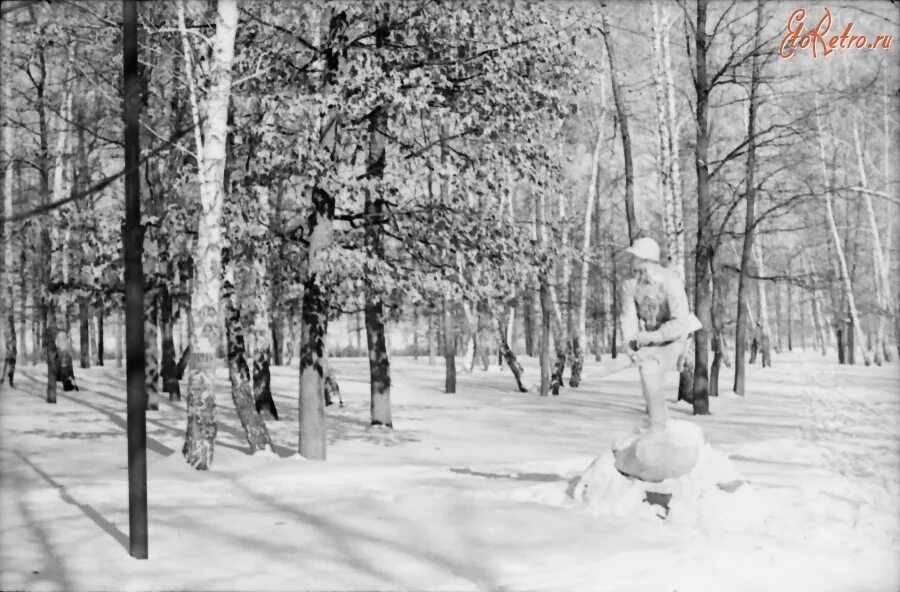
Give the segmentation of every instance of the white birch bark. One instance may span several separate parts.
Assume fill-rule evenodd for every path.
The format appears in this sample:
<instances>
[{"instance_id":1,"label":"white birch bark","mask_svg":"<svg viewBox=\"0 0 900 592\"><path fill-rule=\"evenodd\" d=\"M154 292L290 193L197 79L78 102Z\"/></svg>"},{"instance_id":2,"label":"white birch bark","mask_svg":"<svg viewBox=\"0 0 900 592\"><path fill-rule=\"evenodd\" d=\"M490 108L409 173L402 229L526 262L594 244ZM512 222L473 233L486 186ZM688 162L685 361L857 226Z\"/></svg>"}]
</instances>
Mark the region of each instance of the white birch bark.
<instances>
[{"instance_id":1,"label":"white birch bark","mask_svg":"<svg viewBox=\"0 0 900 592\"><path fill-rule=\"evenodd\" d=\"M871 196L868 190L868 177L865 165L863 148L860 138L857 116L857 109L853 108L850 114L854 150L857 162L860 190L857 196L863 199L872 240L871 245L872 250L877 307L879 308L874 349L874 360L876 364L881 365L884 349L886 318L890 318L890 286L889 275L885 262L877 220ZM845 79L848 88L850 84L849 69L845 58L843 62ZM861 344L862 349L866 347Z\"/></svg>"},{"instance_id":2,"label":"white birch bark","mask_svg":"<svg viewBox=\"0 0 900 592\"><path fill-rule=\"evenodd\" d=\"M54 172L52 188L52 200L56 202L66 197L67 186L68 152L70 126L68 122L72 119L72 113L74 93L67 86L64 96L59 118L59 126L56 140ZM61 289L55 304L61 315L57 321L57 343L64 342L66 351L71 351L71 342L68 330L69 326L68 309L69 304L68 293L68 288ZM60 257L60 269L63 283L67 283L69 274L68 263L69 255L70 229L67 221L62 237Z\"/></svg>"},{"instance_id":3,"label":"white birch bark","mask_svg":"<svg viewBox=\"0 0 900 592\"><path fill-rule=\"evenodd\" d=\"M515 196L515 186L511 172L509 169L507 174L508 198L508 209L509 221L511 226L515 226L515 206L514 202ZM507 344L512 351L515 351L515 306L509 307L509 312L506 329Z\"/></svg>"},{"instance_id":4,"label":"white birch bark","mask_svg":"<svg viewBox=\"0 0 900 592\"><path fill-rule=\"evenodd\" d=\"M820 293L817 287L817 276L815 268L813 264L809 262L804 252L801 252L801 263L804 272L810 279L813 285L811 292L810 303L817 343L821 349L822 356L826 355L826 334L824 327L825 317L824 317L820 299Z\"/></svg>"},{"instance_id":5,"label":"white birch bark","mask_svg":"<svg viewBox=\"0 0 900 592\"><path fill-rule=\"evenodd\" d=\"M871 195L868 191L868 178L865 166L863 149L860 139L856 115L851 114L851 124L861 190L857 193L863 200L865 207L872 240L871 244L873 259L876 299L879 311L874 348L874 361L880 365L883 357L885 336L886 320L885 316L889 314L891 298L889 294L890 284L881 243L880 234Z\"/></svg>"},{"instance_id":6,"label":"white birch bark","mask_svg":"<svg viewBox=\"0 0 900 592\"><path fill-rule=\"evenodd\" d=\"M179 0L177 10L183 54L185 74L188 88L188 93L193 125L193 134L195 141L195 156L198 166L198 185L203 186L205 182L205 168L203 160L203 140L201 130L199 106L194 77L194 71L191 46L186 27L184 11L184 0Z\"/></svg>"},{"instance_id":7,"label":"white birch bark","mask_svg":"<svg viewBox=\"0 0 900 592\"><path fill-rule=\"evenodd\" d=\"M191 336L191 357L187 403L188 419L186 438L183 452L188 464L199 470L208 470L212 463L216 431L215 383L216 349L221 333L221 253L223 241L222 212L224 197L224 176L226 153L227 115L231 85L231 72L238 17L236 0L218 0L210 88L206 105L206 127L202 153L203 165L203 181L200 186L201 213L199 218L195 265L195 278L190 312L194 329Z\"/></svg>"},{"instance_id":8,"label":"white birch bark","mask_svg":"<svg viewBox=\"0 0 900 592\"><path fill-rule=\"evenodd\" d=\"M883 155L883 191L887 196L892 197L891 184L891 172L890 147L892 135L890 121L890 95L888 87L888 78L884 76L883 109L884 122L883 127L884 138ZM893 245L893 228L895 221L895 203L892 199L888 199L888 210L884 249L884 268L890 275L891 267L891 257ZM887 305L889 314L893 315L893 321L896 345L900 349L900 326L898 316L900 312L897 296L889 293ZM884 356L888 362L893 358L891 351L887 346L887 339L885 338Z\"/></svg>"},{"instance_id":9,"label":"white birch bark","mask_svg":"<svg viewBox=\"0 0 900 592\"><path fill-rule=\"evenodd\" d=\"M667 91L663 73L664 63L662 44L663 27L661 20L658 2L651 2L652 14L651 28L653 63L653 78L656 102L656 126L658 161L658 188L664 201L664 233L669 264L672 265L675 253L675 229L674 222L675 214L674 197L671 184L670 141L670 128L668 122ZM683 265L680 272L683 274Z\"/></svg>"},{"instance_id":10,"label":"white birch bark","mask_svg":"<svg viewBox=\"0 0 900 592\"><path fill-rule=\"evenodd\" d=\"M11 226L4 222L0 222L0 245L2 261L0 272L0 319L0 366L4 370L0 377L0 391L6 383L8 356L15 360L15 349L13 291L14 283L11 232ZM3 119L3 161L4 173L3 194L0 212L0 218L7 218L12 212L13 169L12 164L13 129L9 122L8 112L11 102L11 83L2 84L2 99L0 103ZM4 45L2 59L3 76L7 77L11 63L9 53L9 33L6 19L3 19L0 29L3 33Z\"/></svg>"},{"instance_id":11,"label":"white birch bark","mask_svg":"<svg viewBox=\"0 0 900 592\"><path fill-rule=\"evenodd\" d=\"M597 178L599 174L601 149L603 144L602 137L603 105L601 104L600 116L599 120L600 128L598 132L592 157L592 170L585 208L581 254L582 258L580 280L579 299L576 319L578 340L582 350L587 349L587 339L586 328L587 324L586 313L589 271L590 266L589 259L593 212L596 196Z\"/></svg>"},{"instance_id":12,"label":"white birch bark","mask_svg":"<svg viewBox=\"0 0 900 592\"><path fill-rule=\"evenodd\" d=\"M890 148L891 138L890 111L889 107L890 97L887 80L884 76L883 109L883 162L882 183L884 195L891 196L891 171ZM884 267L887 273L890 274L893 236L893 227L895 203L892 199L887 199L888 211L884 245Z\"/></svg>"},{"instance_id":13,"label":"white birch bark","mask_svg":"<svg viewBox=\"0 0 900 592\"><path fill-rule=\"evenodd\" d=\"M270 256L267 240L258 247L253 264L254 274L258 291L252 331L254 358L253 368L255 377L258 372L267 372L270 364L272 346L269 322L271 318L270 302L271 298L271 288L267 266ZM260 229L266 229L270 227L270 205L268 188L258 185L254 189L258 204L258 222ZM261 393L255 393L256 397Z\"/></svg>"},{"instance_id":14,"label":"white birch bark","mask_svg":"<svg viewBox=\"0 0 900 592\"><path fill-rule=\"evenodd\" d=\"M565 326L557 291L553 283L549 283L549 291L551 299L554 319L561 334L564 330ZM565 199L561 192L558 199L558 212L560 220L564 220L566 216ZM564 256L562 269L563 285L567 285L570 266L568 258ZM568 237L567 224L563 224L563 228L560 240L560 246L563 251L568 247ZM543 238L542 241L546 245L547 239L546 223L542 229Z\"/></svg>"},{"instance_id":15,"label":"white birch bark","mask_svg":"<svg viewBox=\"0 0 900 592\"><path fill-rule=\"evenodd\" d=\"M674 246L671 258L672 265L676 268L683 283L685 282L685 237L683 215L683 204L681 172L679 162L680 154L678 141L680 126L676 124L676 104L675 87L670 52L670 29L675 20L666 18L661 23L661 48L663 60L662 71L665 77L665 87L666 109L665 126L668 131L667 135L669 151L669 180L672 203L672 229L674 236Z\"/></svg>"},{"instance_id":16,"label":"white birch bark","mask_svg":"<svg viewBox=\"0 0 900 592\"><path fill-rule=\"evenodd\" d=\"M815 108L816 113L817 137L819 146L823 180L825 184L825 203L826 219L838 260L839 268L843 283L845 293L847 297L855 333L855 341L862 353L865 365L869 365L871 361L870 355L865 346L865 339L860 324L847 265L834 217L830 184L828 182L828 175L826 151L824 134L820 118L817 98Z\"/></svg>"},{"instance_id":17,"label":"white birch bark","mask_svg":"<svg viewBox=\"0 0 900 592\"><path fill-rule=\"evenodd\" d=\"M603 342L601 345L603 351L609 351L611 343L611 338L613 334L617 329L616 325L617 321L614 317L613 310L613 297L610 281L604 281L602 286L604 307L603 311L604 321L604 330L602 334Z\"/></svg>"},{"instance_id":18,"label":"white birch bark","mask_svg":"<svg viewBox=\"0 0 900 592\"><path fill-rule=\"evenodd\" d=\"M758 301L759 320L758 325L760 332L760 336L764 335L768 337L772 337L771 327L769 320L769 315L767 295L765 287L765 280L758 279L756 282ZM759 239L753 243L753 251L756 262L758 276L765 276L765 266Z\"/></svg>"},{"instance_id":19,"label":"white birch bark","mask_svg":"<svg viewBox=\"0 0 900 592\"><path fill-rule=\"evenodd\" d=\"M466 348L462 359L463 369L468 373L472 373L474 366L477 323L470 303L464 300L462 306L469 332L466 342Z\"/></svg>"},{"instance_id":20,"label":"white birch bark","mask_svg":"<svg viewBox=\"0 0 900 592\"><path fill-rule=\"evenodd\" d=\"M745 304L746 311L748 316L747 318L750 327L755 327L757 323L755 314L748 298ZM739 262L741 259L741 254L736 248L734 242L728 241L736 258Z\"/></svg>"}]
</instances>

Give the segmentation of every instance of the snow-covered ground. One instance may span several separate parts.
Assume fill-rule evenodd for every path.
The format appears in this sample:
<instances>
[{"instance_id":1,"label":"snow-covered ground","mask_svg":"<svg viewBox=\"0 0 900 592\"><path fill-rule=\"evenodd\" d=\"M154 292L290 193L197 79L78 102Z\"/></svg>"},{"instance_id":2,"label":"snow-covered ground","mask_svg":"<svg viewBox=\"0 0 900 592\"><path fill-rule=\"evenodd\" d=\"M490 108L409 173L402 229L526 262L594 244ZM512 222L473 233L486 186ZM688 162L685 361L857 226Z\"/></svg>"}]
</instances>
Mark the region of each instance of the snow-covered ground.
<instances>
[{"instance_id":1,"label":"snow-covered ground","mask_svg":"<svg viewBox=\"0 0 900 592\"><path fill-rule=\"evenodd\" d=\"M196 473L181 458L184 406L163 401L158 412L148 412L149 561L128 557L124 371L111 367L77 370L82 392L62 393L55 407L43 402L44 367L21 367L18 386L0 395L0 590L408 590L777 591L893 592L900 589L900 377L897 363L880 368L842 367L808 353L776 355L774 369L749 368L747 398L727 394L711 402L713 416L692 418L688 406L670 401L672 418L697 422L714 449L726 453L751 484L732 493L729 503L688 504L663 521L649 509L614 516L576 503L571 496L578 476L615 441L630 433L643 412L635 369L595 380L596 364L588 363L583 386L546 399L517 393L507 369L460 373L457 395L444 395L442 359L432 368L425 359L392 361L394 431L370 428L366 360L334 359L346 407L328 409L328 462L307 461L297 456L297 369L275 368L272 384L282 421L269 423L279 455L248 456L223 373L219 375L220 428L213 471ZM724 371L721 386L728 392L732 374ZM536 377L534 362L526 359L527 373Z\"/></svg>"}]
</instances>

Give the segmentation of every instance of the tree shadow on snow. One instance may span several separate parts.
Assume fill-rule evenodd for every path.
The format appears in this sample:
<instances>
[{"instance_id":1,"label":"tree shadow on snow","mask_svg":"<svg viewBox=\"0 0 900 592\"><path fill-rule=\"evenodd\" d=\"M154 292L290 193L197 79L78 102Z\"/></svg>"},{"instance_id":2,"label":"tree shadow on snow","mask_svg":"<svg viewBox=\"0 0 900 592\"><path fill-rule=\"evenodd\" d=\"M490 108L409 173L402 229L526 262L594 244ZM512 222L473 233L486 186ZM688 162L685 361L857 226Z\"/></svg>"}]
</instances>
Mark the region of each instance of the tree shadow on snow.
<instances>
[{"instance_id":1,"label":"tree shadow on snow","mask_svg":"<svg viewBox=\"0 0 900 592\"><path fill-rule=\"evenodd\" d=\"M114 539L125 551L129 551L129 545L128 536L120 530L111 522L106 519L96 510L91 505L82 503L73 498L67 491L65 486L56 481L55 479L32 462L22 453L15 451L14 453L25 463L29 466L49 485L58 490L61 498L67 503L77 508L88 518ZM64 587L64 589L72 589L69 587Z\"/></svg>"},{"instance_id":2,"label":"tree shadow on snow","mask_svg":"<svg viewBox=\"0 0 900 592\"><path fill-rule=\"evenodd\" d=\"M64 560L51 543L49 535L34 515L25 501L26 496L19 477L14 475L11 480L16 491L15 495L17 506L27 528L37 540L41 550L42 565L40 569L28 569L31 567L16 561L14 565L5 565L4 570L8 575L14 568L31 572L26 575L28 589L47 589L41 585L44 580L49 580L57 584L60 590L72 590L73 586L70 580ZM19 452L14 453L24 460L23 456ZM9 479L10 475L6 475L4 479Z\"/></svg>"},{"instance_id":3,"label":"tree shadow on snow","mask_svg":"<svg viewBox=\"0 0 900 592\"><path fill-rule=\"evenodd\" d=\"M234 427L231 423L239 423L236 412L229 408L220 406L216 409L220 417L217 423L218 432L227 434L239 442L245 442L246 436L242 429ZM92 408L106 415L125 431L127 423L125 418L119 415L114 410L92 404L86 401L81 397L72 397L72 401ZM153 412L148 412L147 423L173 435L183 436L184 432L183 426L170 425L164 418L156 418L152 416ZM113 383L98 382L90 387L86 384L83 390L84 394L92 394L101 396L117 403L123 403L122 399L111 394L96 389L97 384L114 388L118 386ZM151 438L148 433L148 449L164 456L172 455L175 450ZM248 445L244 446L231 443L218 438L215 445L231 449L249 455L253 453ZM184 403L172 402L164 398L158 399L161 408L166 407L179 412L178 419L183 419ZM284 446L273 443L276 454L282 458L294 455L295 451Z\"/></svg>"},{"instance_id":4,"label":"tree shadow on snow","mask_svg":"<svg viewBox=\"0 0 900 592\"><path fill-rule=\"evenodd\" d=\"M543 482L548 482L567 481L568 477L562 475L551 473L534 473L510 471L511 472L500 472L494 473L477 471L467 468L455 468L451 467L449 470L454 473L480 477L491 479L503 479L520 481Z\"/></svg>"},{"instance_id":5,"label":"tree shadow on snow","mask_svg":"<svg viewBox=\"0 0 900 592\"><path fill-rule=\"evenodd\" d=\"M399 585L398 576L379 566L380 552L368 553L366 546L392 551L416 560L424 561L451 576L466 579L478 585L479 589L496 589L493 579L483 563L483 555L475 552L473 544L462 544L460 548L473 550L471 560L463 562L448 556L428 543L425 533L418 529L415 522L407 519L399 512L393 515L386 515L379 511L379 519L384 521L384 528L376 528L368 533L362 525L365 520L348 520L348 524L342 524L339 519L345 514L336 514L334 519L302 510L302 504L286 504L276 497L254 489L232 477L234 486L267 508L274 509L295 519L295 526L316 529L316 539L331 543L340 556L340 560L365 574L378 579L393 588ZM252 545L268 547L273 555L280 556L286 549L274 542L263 532L261 536L247 542ZM315 548L308 548L303 552L307 558L314 559ZM458 524L466 524L466 520L460 516ZM329 557L323 556L320 560L327 561ZM325 545L315 546L324 549Z\"/></svg>"},{"instance_id":6,"label":"tree shadow on snow","mask_svg":"<svg viewBox=\"0 0 900 592\"><path fill-rule=\"evenodd\" d=\"M340 441L359 441L387 447L401 446L410 443L419 442L420 438L408 430L400 430L371 425L370 421L342 414L329 415L327 426L327 438L328 446Z\"/></svg>"}]
</instances>

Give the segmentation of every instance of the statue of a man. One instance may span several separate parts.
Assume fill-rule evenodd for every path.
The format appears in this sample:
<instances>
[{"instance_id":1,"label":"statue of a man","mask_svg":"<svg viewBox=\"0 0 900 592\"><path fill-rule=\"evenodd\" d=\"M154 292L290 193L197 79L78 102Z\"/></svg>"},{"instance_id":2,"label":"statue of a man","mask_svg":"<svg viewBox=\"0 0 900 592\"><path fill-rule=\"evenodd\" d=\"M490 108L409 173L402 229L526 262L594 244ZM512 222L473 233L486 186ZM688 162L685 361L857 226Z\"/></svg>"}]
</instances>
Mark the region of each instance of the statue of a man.
<instances>
[{"instance_id":1,"label":"statue of a man","mask_svg":"<svg viewBox=\"0 0 900 592\"><path fill-rule=\"evenodd\" d=\"M643 237L635 240L626 251L631 254L634 277L623 283L622 290L620 320L624 341L627 345L627 353L639 368L643 392L652 432L664 428L668 418L663 382L666 371L675 369L684 361L679 359L685 351L688 336L701 327L698 319L690 312L685 288L678 273L660 265L660 247L652 238Z\"/></svg>"}]
</instances>

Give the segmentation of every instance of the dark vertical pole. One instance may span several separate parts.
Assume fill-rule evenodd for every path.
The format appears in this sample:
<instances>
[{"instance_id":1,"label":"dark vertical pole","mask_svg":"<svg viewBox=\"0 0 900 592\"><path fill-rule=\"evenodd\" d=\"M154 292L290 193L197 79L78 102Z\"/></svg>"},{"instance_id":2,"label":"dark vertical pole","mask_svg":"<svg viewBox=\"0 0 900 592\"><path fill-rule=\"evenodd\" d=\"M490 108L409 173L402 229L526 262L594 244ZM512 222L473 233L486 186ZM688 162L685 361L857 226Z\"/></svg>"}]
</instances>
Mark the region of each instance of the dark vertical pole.
<instances>
[{"instance_id":1,"label":"dark vertical pole","mask_svg":"<svg viewBox=\"0 0 900 592\"><path fill-rule=\"evenodd\" d=\"M144 343L144 304L142 262L143 236L140 217L139 170L140 155L139 132L139 114L141 103L138 69L137 0L123 0L123 47L125 150L125 223L123 232L126 296L126 361L127 383L127 439L128 455L130 556L146 560L148 553L146 469L146 405Z\"/></svg>"}]
</instances>

